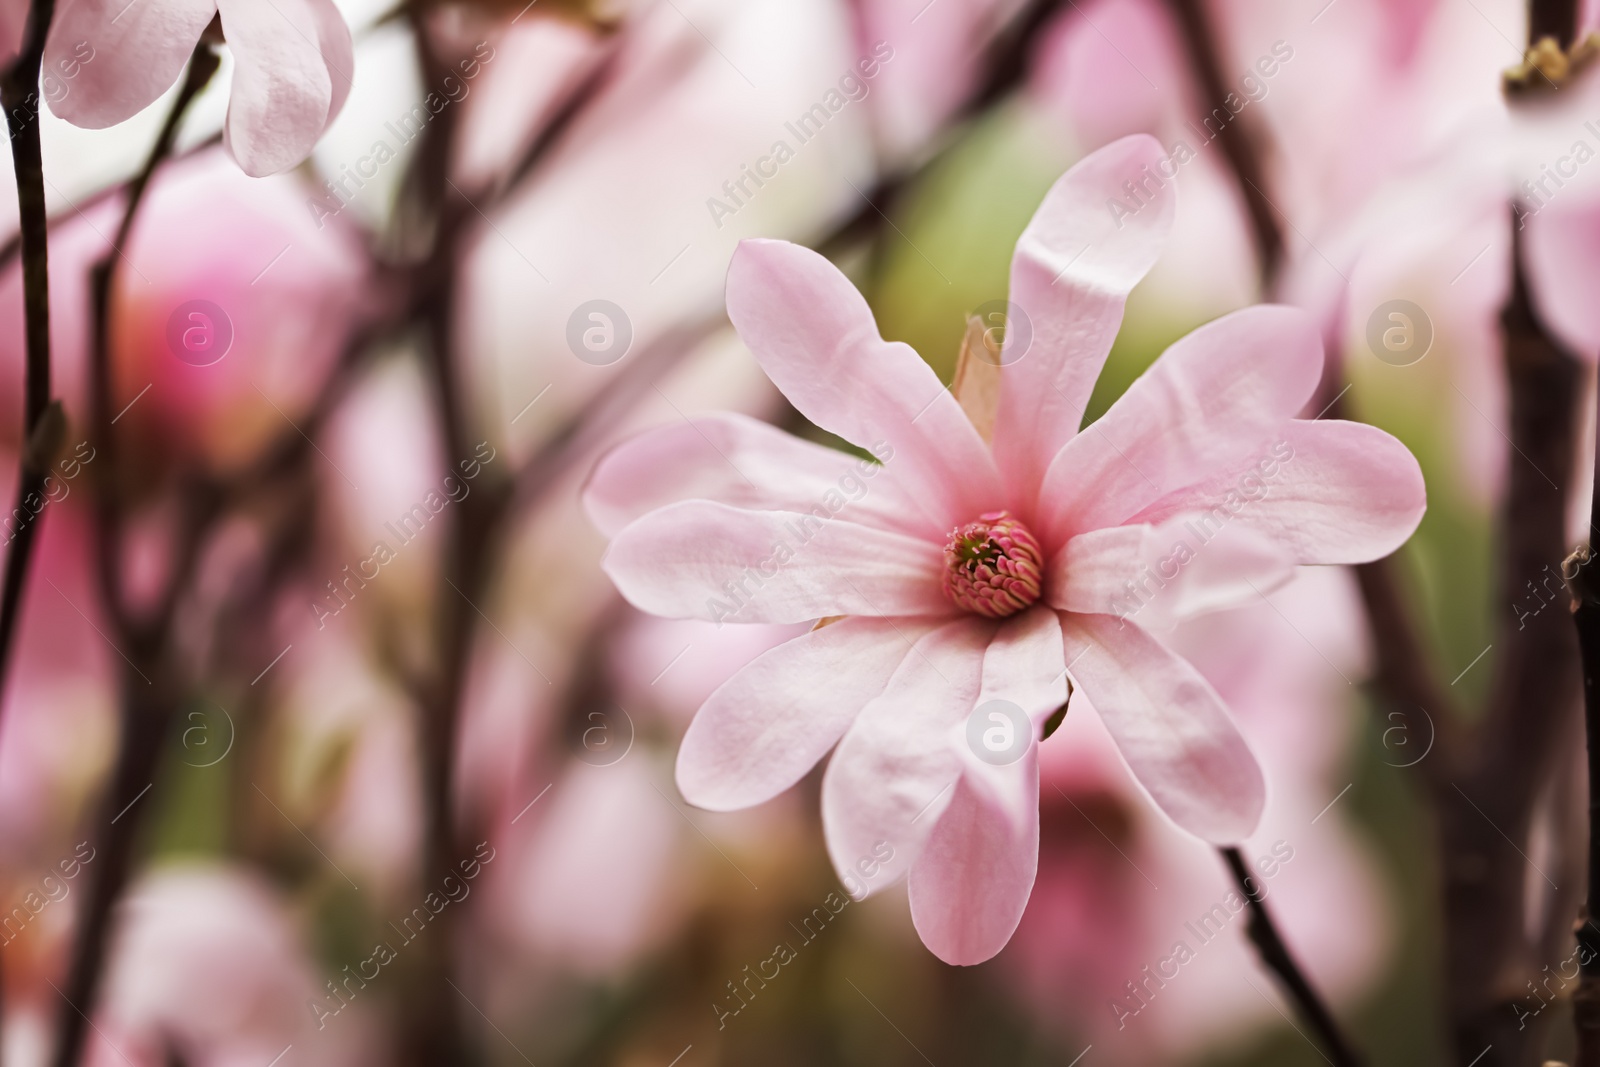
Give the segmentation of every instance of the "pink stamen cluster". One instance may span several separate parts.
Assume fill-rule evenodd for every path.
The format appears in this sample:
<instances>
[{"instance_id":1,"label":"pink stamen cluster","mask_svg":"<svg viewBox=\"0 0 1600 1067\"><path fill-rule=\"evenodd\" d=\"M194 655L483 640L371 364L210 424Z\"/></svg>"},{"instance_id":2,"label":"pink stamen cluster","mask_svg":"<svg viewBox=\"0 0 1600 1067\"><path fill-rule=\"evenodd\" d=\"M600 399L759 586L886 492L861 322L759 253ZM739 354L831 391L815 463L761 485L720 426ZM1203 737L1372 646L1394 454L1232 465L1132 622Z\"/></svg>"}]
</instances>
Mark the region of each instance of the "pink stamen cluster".
<instances>
[{"instance_id":1,"label":"pink stamen cluster","mask_svg":"<svg viewBox=\"0 0 1600 1067\"><path fill-rule=\"evenodd\" d=\"M978 520L953 530L945 549L946 568L942 587L950 600L965 611L993 618L1004 618L1025 610L1041 597L1043 553L1035 536L1006 510L983 514Z\"/></svg>"}]
</instances>

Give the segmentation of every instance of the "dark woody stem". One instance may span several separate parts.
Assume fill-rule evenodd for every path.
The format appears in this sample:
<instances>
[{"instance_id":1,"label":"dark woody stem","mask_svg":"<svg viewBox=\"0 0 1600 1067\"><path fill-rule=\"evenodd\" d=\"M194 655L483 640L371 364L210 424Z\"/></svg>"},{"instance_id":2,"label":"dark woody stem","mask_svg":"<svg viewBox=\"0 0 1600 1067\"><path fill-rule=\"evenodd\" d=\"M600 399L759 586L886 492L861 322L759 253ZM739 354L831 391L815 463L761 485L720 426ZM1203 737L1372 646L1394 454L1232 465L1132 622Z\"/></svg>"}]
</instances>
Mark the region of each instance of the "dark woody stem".
<instances>
[{"instance_id":1,"label":"dark woody stem","mask_svg":"<svg viewBox=\"0 0 1600 1067\"><path fill-rule=\"evenodd\" d=\"M45 39L53 16L54 0L32 0L20 53L0 82L0 105L5 108L10 136L19 208L19 234L23 263L24 309L26 347L23 435L15 506L11 514L25 517L12 538L0 586L0 694L5 691L22 597L37 532L37 516L30 516L29 499L42 503L46 470L54 457L50 453L52 422L59 442L59 418L50 420L50 360L47 225L37 91Z\"/></svg>"},{"instance_id":2,"label":"dark woody stem","mask_svg":"<svg viewBox=\"0 0 1600 1067\"><path fill-rule=\"evenodd\" d=\"M1333 1015L1299 967L1282 938L1266 906L1257 880L1253 878L1238 848L1230 846L1219 850L1239 891L1247 901L1250 912L1247 933L1263 962L1279 981L1285 993L1294 1003L1299 1014L1312 1028L1320 1039L1327 1056L1334 1067L1358 1067L1362 1062L1343 1035Z\"/></svg>"},{"instance_id":3,"label":"dark woody stem","mask_svg":"<svg viewBox=\"0 0 1600 1067\"><path fill-rule=\"evenodd\" d=\"M12 151L20 215L19 235L23 269L25 344L24 427L15 507L10 514L25 516L13 535L0 590L0 691L4 690L11 658L22 596L39 524L28 501L42 502L46 473L64 429L59 416L50 417L51 384L47 239L48 221L44 191L38 90L43 47L53 14L54 0L34 0L29 13L24 42L19 56L0 81L0 103L5 109Z\"/></svg>"},{"instance_id":4,"label":"dark woody stem","mask_svg":"<svg viewBox=\"0 0 1600 1067\"><path fill-rule=\"evenodd\" d=\"M87 899L79 916L69 969L61 990L54 1067L76 1067L83 1054L87 1030L94 1007L109 946L113 909L132 871L137 840L149 802L139 803L153 779L181 687L163 651L181 574L155 619L141 624L130 618L123 602L120 572L122 518L111 412L110 315L117 269L152 175L169 156L183 114L217 69L219 59L207 44L200 43L192 55L185 79L143 168L129 185L126 205L110 253L91 269L90 407L96 448L95 479L96 568L100 593L119 645L130 659L121 676L120 739L116 765L96 818L94 838L99 853L88 875ZM189 548L205 519L199 516L184 540Z\"/></svg>"}]
</instances>

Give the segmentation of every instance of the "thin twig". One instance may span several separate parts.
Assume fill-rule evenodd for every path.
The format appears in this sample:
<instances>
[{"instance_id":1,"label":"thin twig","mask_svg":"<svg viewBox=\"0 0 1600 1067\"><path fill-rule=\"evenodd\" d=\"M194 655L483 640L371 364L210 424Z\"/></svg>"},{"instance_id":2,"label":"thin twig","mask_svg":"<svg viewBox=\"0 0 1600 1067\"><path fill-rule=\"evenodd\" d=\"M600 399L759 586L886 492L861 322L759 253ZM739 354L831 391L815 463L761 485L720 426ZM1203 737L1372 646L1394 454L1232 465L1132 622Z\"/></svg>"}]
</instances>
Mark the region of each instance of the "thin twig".
<instances>
[{"instance_id":1,"label":"thin twig","mask_svg":"<svg viewBox=\"0 0 1600 1067\"><path fill-rule=\"evenodd\" d=\"M1340 1030L1333 1015L1299 967L1279 933L1266 906L1259 883L1251 874L1238 848L1232 846L1219 849L1240 892L1247 900L1250 912L1248 935L1265 965L1275 974L1301 1016L1320 1038L1334 1067L1358 1067L1362 1062Z\"/></svg>"},{"instance_id":2,"label":"thin twig","mask_svg":"<svg viewBox=\"0 0 1600 1067\"><path fill-rule=\"evenodd\" d=\"M12 150L20 216L19 245L23 258L24 317L26 346L23 431L14 517L20 517L20 524L13 534L0 589L0 691L4 691L15 644L17 622L44 501L45 479L64 430L59 409L51 419L51 358L49 328L48 227L42 159L38 89L43 50L54 8L54 0L35 0L30 7L22 50L0 83L0 104L6 112Z\"/></svg>"},{"instance_id":3,"label":"thin twig","mask_svg":"<svg viewBox=\"0 0 1600 1067\"><path fill-rule=\"evenodd\" d=\"M113 247L91 270L91 411L98 456L93 469L95 481L96 569L103 603L131 660L121 679L120 746L110 788L102 800L95 833L101 856L91 872L87 902L81 912L58 1019L54 1067L75 1067L83 1053L89 1016L93 1010L109 945L112 911L131 873L136 839L150 805L137 803L152 780L179 694L174 674L163 653L172 610L166 605L152 622L137 623L124 605L120 571L122 523L110 394L111 300L119 264L151 177L169 155L184 113L218 68L218 57L203 41L194 51L180 91L141 171L132 183ZM182 542L189 558L215 513L213 504L203 501L189 512ZM193 564L186 564L172 580L185 582ZM175 592L162 600L164 605L175 603Z\"/></svg>"}]
</instances>

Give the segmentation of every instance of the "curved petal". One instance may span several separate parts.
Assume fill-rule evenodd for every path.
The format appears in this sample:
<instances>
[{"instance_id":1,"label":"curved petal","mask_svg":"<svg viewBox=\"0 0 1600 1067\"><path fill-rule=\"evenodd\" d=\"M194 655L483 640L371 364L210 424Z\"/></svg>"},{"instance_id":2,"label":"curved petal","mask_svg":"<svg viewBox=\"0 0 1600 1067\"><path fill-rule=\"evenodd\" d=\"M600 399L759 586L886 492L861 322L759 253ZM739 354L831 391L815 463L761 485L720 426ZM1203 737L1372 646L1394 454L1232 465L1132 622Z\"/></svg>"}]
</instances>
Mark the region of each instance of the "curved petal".
<instances>
[{"instance_id":1,"label":"curved petal","mask_svg":"<svg viewBox=\"0 0 1600 1067\"><path fill-rule=\"evenodd\" d=\"M1038 863L1039 825L1037 746L1033 745L1021 761L992 771L1016 797L1015 806L1027 814L1019 827L965 776L911 871L908 889L912 920L924 944L946 964L971 966L989 959L1005 947L1020 922L1033 886Z\"/></svg>"},{"instance_id":2,"label":"curved petal","mask_svg":"<svg viewBox=\"0 0 1600 1067\"><path fill-rule=\"evenodd\" d=\"M1192 666L1135 625L1104 615L1066 614L1061 620L1070 675L1094 706L1134 776L1157 804L1179 827L1209 842L1224 844L1238 842L1254 831L1265 805L1265 781L1259 764L1215 691Z\"/></svg>"},{"instance_id":3,"label":"curved petal","mask_svg":"<svg viewBox=\"0 0 1600 1067\"><path fill-rule=\"evenodd\" d=\"M601 565L630 604L650 614L715 622L800 622L836 615L899 616L948 616L956 610L942 592L943 550L929 542L837 519L824 522L813 516L787 511L748 511L709 501L687 501L651 512L623 529L610 544Z\"/></svg>"},{"instance_id":4,"label":"curved petal","mask_svg":"<svg viewBox=\"0 0 1600 1067\"><path fill-rule=\"evenodd\" d=\"M1134 618L1145 628L1166 628L1189 617L1240 605L1281 586L1293 577L1296 560L1286 545L1240 523L1214 528L1181 517L1158 526L1139 524L1095 530L1073 538L1053 560L1047 580L1047 604L1076 613L1113 615L1123 622Z\"/></svg>"},{"instance_id":5,"label":"curved petal","mask_svg":"<svg viewBox=\"0 0 1600 1067\"><path fill-rule=\"evenodd\" d=\"M1173 344L1104 414L1058 452L1047 471L1039 500L1041 535L1052 548L1077 533L1120 524L1163 495L1196 483L1268 444L1277 428L1299 412L1316 391L1323 369L1323 348L1313 320L1298 308L1260 305L1234 312L1198 328Z\"/></svg>"},{"instance_id":6,"label":"curved petal","mask_svg":"<svg viewBox=\"0 0 1600 1067\"><path fill-rule=\"evenodd\" d=\"M1037 731L1067 699L1068 693L1059 621L1055 613L1041 604L1005 621L985 651L979 703L1000 698L1017 704L1032 721Z\"/></svg>"},{"instance_id":7,"label":"curved petal","mask_svg":"<svg viewBox=\"0 0 1600 1067\"><path fill-rule=\"evenodd\" d=\"M44 61L46 71L77 73L64 81L67 92L49 103L53 113L75 126L96 129L117 125L150 105L176 82L200 36L218 9L216 0L147 0L131 5L125 0L70 0L59 5L45 46Z\"/></svg>"},{"instance_id":8,"label":"curved petal","mask_svg":"<svg viewBox=\"0 0 1600 1067\"><path fill-rule=\"evenodd\" d=\"M1167 156L1155 138L1141 133L1115 141L1084 158L1055 183L1019 240L1011 268L1009 301L1028 319L1031 330L1008 329L994 450L1015 500L1034 500L1050 459L1078 430L1090 395L1119 328L1127 295L1157 260L1172 227L1175 201L1174 184L1159 177L1159 166ZM1147 188L1136 211L1123 187L1125 180ZM1015 351L1024 337L1031 337L1024 352Z\"/></svg>"},{"instance_id":9,"label":"curved petal","mask_svg":"<svg viewBox=\"0 0 1600 1067\"><path fill-rule=\"evenodd\" d=\"M962 767L961 757L949 739L949 730L969 716L980 690L984 652L995 630L994 623L968 616L941 626L920 638L890 679L884 693L866 705L840 741L825 773L822 790L822 813L829 854L848 891L858 899L891 884L911 869L949 801Z\"/></svg>"},{"instance_id":10,"label":"curved petal","mask_svg":"<svg viewBox=\"0 0 1600 1067\"><path fill-rule=\"evenodd\" d=\"M829 516L829 505L839 505L837 513L856 523L910 533L915 529L912 506L877 463L808 442L744 415L723 413L696 417L655 428L623 442L600 459L582 494L587 513L604 533L612 535L636 519L660 507L688 499L710 500L752 510L784 510Z\"/></svg>"},{"instance_id":11,"label":"curved petal","mask_svg":"<svg viewBox=\"0 0 1600 1067\"><path fill-rule=\"evenodd\" d=\"M727 280L727 310L735 329L781 392L813 423L872 453L894 470L928 521L930 533L941 538L953 527L1003 506L998 474L985 443L929 366L908 345L883 341L865 299L839 270L819 253L782 241L742 241L731 262Z\"/></svg>"},{"instance_id":12,"label":"curved petal","mask_svg":"<svg viewBox=\"0 0 1600 1067\"><path fill-rule=\"evenodd\" d=\"M763 653L711 694L691 722L678 753L676 776L680 791L691 804L710 810L729 811L761 804L791 787L833 747L865 704L882 693L891 676L910 652L911 643L932 629L933 622L914 619L893 620L850 617L813 631Z\"/></svg>"},{"instance_id":13,"label":"curved petal","mask_svg":"<svg viewBox=\"0 0 1600 1067\"><path fill-rule=\"evenodd\" d=\"M331 124L341 112L353 86L354 57L352 36L343 15L334 0L305 0L317 27L317 44L329 73L332 92L326 123Z\"/></svg>"},{"instance_id":14,"label":"curved petal","mask_svg":"<svg viewBox=\"0 0 1600 1067\"><path fill-rule=\"evenodd\" d=\"M1272 539L1301 564L1356 564L1384 557L1401 546L1415 530L1426 509L1426 487L1418 462L1400 441L1374 426L1337 420L1293 420L1285 424L1269 455L1258 463L1175 493L1151 506L1139 519L1156 522L1178 518L1204 525L1237 523Z\"/></svg>"},{"instance_id":15,"label":"curved petal","mask_svg":"<svg viewBox=\"0 0 1600 1067\"><path fill-rule=\"evenodd\" d=\"M351 54L348 30L341 19L329 19L320 0L217 0L225 36L236 61L225 132L225 143L245 173L258 177L278 173L297 165L309 155L334 114L337 80L340 93L348 93L350 67L334 72L329 58L341 59Z\"/></svg>"}]
</instances>

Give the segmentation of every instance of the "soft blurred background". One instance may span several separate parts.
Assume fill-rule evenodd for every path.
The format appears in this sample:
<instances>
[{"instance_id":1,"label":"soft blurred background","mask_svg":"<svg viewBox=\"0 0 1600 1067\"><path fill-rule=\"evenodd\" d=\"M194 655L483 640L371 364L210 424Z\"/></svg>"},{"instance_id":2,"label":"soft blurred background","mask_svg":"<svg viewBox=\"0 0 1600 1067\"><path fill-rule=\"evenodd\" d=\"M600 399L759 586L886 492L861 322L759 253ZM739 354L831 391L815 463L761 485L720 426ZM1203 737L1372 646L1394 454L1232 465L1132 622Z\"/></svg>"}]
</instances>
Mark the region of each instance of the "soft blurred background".
<instances>
[{"instance_id":1,"label":"soft blurred background","mask_svg":"<svg viewBox=\"0 0 1600 1067\"><path fill-rule=\"evenodd\" d=\"M604 543L576 499L595 458L632 432L709 410L738 410L824 441L771 387L722 317L722 277L740 238L780 236L825 250L866 292L887 337L909 341L948 381L968 315L1004 297L1012 246L1049 184L1085 152L1136 130L1185 146L1175 240L1133 298L1091 418L1172 341L1198 324L1259 299L1296 302L1318 314L1347 406L1401 437L1424 463L1431 511L1401 560L1441 673L1470 707L1492 674L1493 517L1507 468L1497 314L1508 287L1507 187L1469 181L1459 161L1500 118L1500 77L1527 37L1521 5L1499 0L565 0L391 4L344 0L356 47L350 101L305 166L271 179L245 178L218 144L232 58L191 109L119 259L110 350L118 466L102 479L88 430L89 266L110 251L124 192L169 109L165 100L116 128L84 131L44 114L56 383L69 429L41 532L0 730L0 925L5 1063L47 1063L71 949L104 848L92 825L130 730L154 730L154 774L127 789L133 877L114 909L87 1063L247 1067L418 1063L441 1031L460 1034L456 1062L507 1065L1307 1065L1323 1062L1234 921L1134 1014L1129 991L1231 888L1216 856L1145 803L1093 716L1071 716L1043 748L1043 856L1029 912L1008 949L978 968L947 968L918 943L901 889L848 903L821 845L817 772L776 802L734 815L691 810L671 777L679 737L710 690L793 630L647 619L623 603L597 567ZM1232 704L1272 783L1268 818L1244 851L1281 860L1267 897L1298 957L1376 1064L1444 1064L1436 858L1419 769L1435 741L1428 715L1395 717L1368 698L1371 645L1351 575L1330 569L1172 637ZM21 436L21 281L14 240L0 274L0 491L11 494ZM1528 852L1573 915L1578 874L1558 867L1583 798L1572 767L1553 770ZM1368 346L1368 317L1395 298L1426 308L1432 345L1403 367ZM218 360L180 359L170 330L200 300L232 336ZM1247 141L1282 248L1265 248L1228 153ZM96 576L114 554L126 603L108 611ZM116 542L99 537L98 492L117 499ZM18 211L6 180L0 229L14 233ZM1212 100L1202 54L1233 101Z\"/></svg>"}]
</instances>

